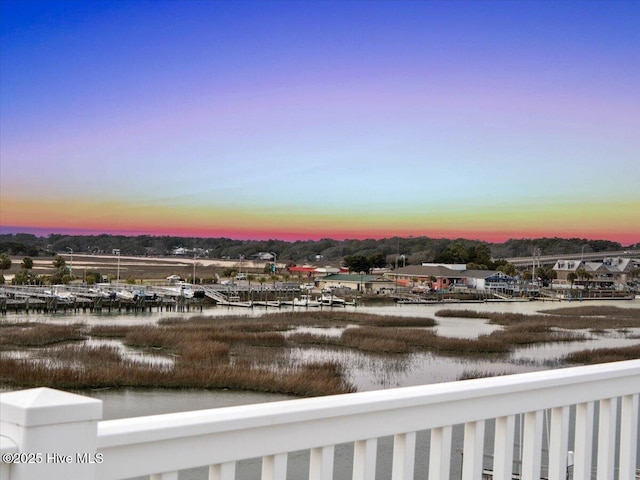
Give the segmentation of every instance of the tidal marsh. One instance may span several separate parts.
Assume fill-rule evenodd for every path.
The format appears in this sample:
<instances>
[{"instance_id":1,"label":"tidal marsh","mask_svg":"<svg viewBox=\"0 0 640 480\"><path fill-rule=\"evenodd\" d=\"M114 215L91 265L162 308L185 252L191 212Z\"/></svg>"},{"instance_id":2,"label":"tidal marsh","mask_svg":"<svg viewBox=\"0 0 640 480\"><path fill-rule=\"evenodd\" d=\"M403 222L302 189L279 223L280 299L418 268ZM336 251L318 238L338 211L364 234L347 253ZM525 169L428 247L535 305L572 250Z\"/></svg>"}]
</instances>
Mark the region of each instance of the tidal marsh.
<instances>
[{"instance_id":1,"label":"tidal marsh","mask_svg":"<svg viewBox=\"0 0 640 480\"><path fill-rule=\"evenodd\" d=\"M54 325L34 322L18 324L0 323L0 350L12 354L3 354L0 364L0 383L6 386L47 386L59 388L110 388L127 387L217 389L224 388L284 393L303 396L311 396L355 391L354 385L348 382L350 365L323 357L322 351L357 351L367 355L384 355L390 365L394 359L421 352L464 359L504 359L519 346L558 342L574 342L586 339L585 333L574 330L602 328L604 316L607 329L630 333L632 328L640 326L640 311L636 309L592 309L588 311L565 309L547 311L543 314L486 313L458 310L436 312L436 317L484 318L505 328L473 338L441 337L432 328L438 323L432 318L387 316L345 311L301 312L279 312L256 317L229 316L225 317L196 316L187 319L174 317L159 321L157 325ZM639 358L638 347L615 352L588 352L567 357L570 362L588 363L590 357L605 361L609 358ZM100 339L118 342L140 355L161 356L172 361L161 363L145 362L125 355L118 348L87 344ZM287 353L301 348L319 352L308 359L294 361ZM323 329L338 334L322 335Z\"/></svg>"}]
</instances>

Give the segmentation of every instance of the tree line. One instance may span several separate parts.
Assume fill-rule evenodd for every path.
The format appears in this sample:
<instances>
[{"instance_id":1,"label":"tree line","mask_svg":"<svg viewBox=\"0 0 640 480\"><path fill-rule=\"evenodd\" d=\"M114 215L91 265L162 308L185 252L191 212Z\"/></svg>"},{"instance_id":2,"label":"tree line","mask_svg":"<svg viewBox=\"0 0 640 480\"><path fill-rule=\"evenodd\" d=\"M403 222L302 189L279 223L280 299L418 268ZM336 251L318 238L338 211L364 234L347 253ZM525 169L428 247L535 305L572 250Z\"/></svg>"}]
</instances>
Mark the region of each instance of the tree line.
<instances>
[{"instance_id":1,"label":"tree line","mask_svg":"<svg viewBox=\"0 0 640 480\"><path fill-rule=\"evenodd\" d=\"M54 234L44 237L21 233L0 235L0 253L15 257L26 256L30 257L49 256L70 251L87 254L110 254L117 249L121 255L156 256L170 255L175 249L182 247L201 257L237 259L241 257L248 258L259 252L274 252L279 261L301 264L306 263L335 264L348 257L365 257L377 265L383 263L388 266L395 266L396 259L401 258L404 265L417 264L425 262L456 263L466 263L479 268L496 268L495 259L523 256L529 256L536 248L544 255L556 255L620 250L639 247L640 243L624 247L619 243L606 240L593 240L578 238L511 239L503 243L492 243L475 240L420 237L394 237L379 239L358 239L336 240L332 239L289 241L279 240L241 240L226 238L210 238L142 235L138 236L103 235L70 235Z\"/></svg>"}]
</instances>

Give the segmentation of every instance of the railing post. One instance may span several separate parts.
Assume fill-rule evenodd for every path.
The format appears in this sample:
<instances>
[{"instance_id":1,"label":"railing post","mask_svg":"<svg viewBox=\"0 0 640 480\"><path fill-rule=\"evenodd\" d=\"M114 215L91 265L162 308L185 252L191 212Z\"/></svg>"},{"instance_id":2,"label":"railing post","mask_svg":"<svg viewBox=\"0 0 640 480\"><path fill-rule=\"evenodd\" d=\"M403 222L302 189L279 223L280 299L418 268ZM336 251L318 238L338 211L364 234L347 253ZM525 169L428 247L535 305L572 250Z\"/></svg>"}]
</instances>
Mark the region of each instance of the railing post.
<instances>
[{"instance_id":1,"label":"railing post","mask_svg":"<svg viewBox=\"0 0 640 480\"><path fill-rule=\"evenodd\" d=\"M0 394L0 430L3 435L9 438L16 444L21 455L12 466L10 480L61 480L76 479L91 480L95 478L96 464L109 460L96 453L97 441L97 423L102 415L102 401L78 395L47 388L32 389Z\"/></svg>"}]
</instances>

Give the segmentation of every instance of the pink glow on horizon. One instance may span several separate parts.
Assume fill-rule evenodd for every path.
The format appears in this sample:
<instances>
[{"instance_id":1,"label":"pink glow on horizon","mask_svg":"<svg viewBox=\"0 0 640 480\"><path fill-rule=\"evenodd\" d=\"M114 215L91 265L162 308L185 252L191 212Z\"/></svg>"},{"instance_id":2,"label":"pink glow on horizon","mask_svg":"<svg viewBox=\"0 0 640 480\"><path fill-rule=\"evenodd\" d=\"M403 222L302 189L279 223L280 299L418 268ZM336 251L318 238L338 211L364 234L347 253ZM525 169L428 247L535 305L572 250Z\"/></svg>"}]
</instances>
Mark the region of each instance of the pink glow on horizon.
<instances>
[{"instance_id":1,"label":"pink glow on horizon","mask_svg":"<svg viewBox=\"0 0 640 480\"><path fill-rule=\"evenodd\" d=\"M229 238L239 240L281 240L289 242L300 241L317 241L322 239L345 240L350 239L354 240L377 239L398 237L402 238L417 237L456 239L460 238L483 241L491 243L503 243L509 239L536 238L583 238L593 240L607 240L617 242L624 246L633 245L640 242L640 232L614 232L585 229L581 231L566 232L549 230L541 231L535 229L511 231L479 231L441 228L420 230L416 229L378 230L357 231L346 229L334 229L330 231L317 231L309 230L289 231L281 229L253 231L249 229L181 228L125 229L71 228L15 226L7 227L1 226L0 233L28 233L43 237L51 234L74 235L89 235L164 236L207 238Z\"/></svg>"}]
</instances>

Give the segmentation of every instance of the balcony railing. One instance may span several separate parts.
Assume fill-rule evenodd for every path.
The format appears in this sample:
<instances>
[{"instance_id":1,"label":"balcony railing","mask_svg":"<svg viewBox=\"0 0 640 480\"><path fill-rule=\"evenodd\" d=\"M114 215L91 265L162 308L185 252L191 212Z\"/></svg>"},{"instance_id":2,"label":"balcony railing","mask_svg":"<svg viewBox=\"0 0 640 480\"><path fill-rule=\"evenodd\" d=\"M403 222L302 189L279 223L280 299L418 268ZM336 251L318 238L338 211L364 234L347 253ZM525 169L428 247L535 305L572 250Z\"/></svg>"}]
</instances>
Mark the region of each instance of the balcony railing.
<instances>
[{"instance_id":1,"label":"balcony railing","mask_svg":"<svg viewBox=\"0 0 640 480\"><path fill-rule=\"evenodd\" d=\"M452 456L461 458L460 477L464 480L491 478L498 480L578 479L631 480L637 477L640 360L440 384L115 420L101 421L102 401L42 387L0 395L0 446L3 456L0 477L5 480L113 480L149 475L151 480L175 480L181 470L205 466L210 480L235 480L237 467L244 459L261 459L261 480L285 480L291 452L306 451L305 478L319 480L333 479L338 450L349 448L352 453L347 476L355 480L372 480L376 478L450 480ZM393 438L389 473L376 470L380 442ZM462 456L451 444L459 430ZM417 446L417 437L429 439ZM514 465L518 466L518 475L514 477ZM428 443L428 451L420 448Z\"/></svg>"}]
</instances>

